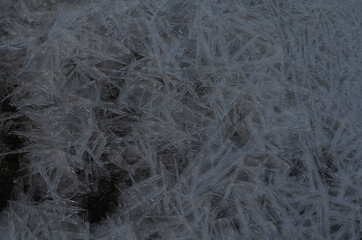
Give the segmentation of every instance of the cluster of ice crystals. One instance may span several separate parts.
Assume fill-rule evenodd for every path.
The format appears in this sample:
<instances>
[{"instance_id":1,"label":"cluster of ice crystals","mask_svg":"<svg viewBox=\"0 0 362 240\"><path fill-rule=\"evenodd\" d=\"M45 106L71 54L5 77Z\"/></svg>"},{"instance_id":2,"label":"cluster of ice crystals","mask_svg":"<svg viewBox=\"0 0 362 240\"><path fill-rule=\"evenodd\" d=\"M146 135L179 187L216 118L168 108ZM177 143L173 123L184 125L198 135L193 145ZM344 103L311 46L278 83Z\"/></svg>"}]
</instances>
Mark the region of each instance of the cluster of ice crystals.
<instances>
[{"instance_id":1,"label":"cluster of ice crystals","mask_svg":"<svg viewBox=\"0 0 362 240\"><path fill-rule=\"evenodd\" d=\"M0 214L0 239L285 239L359 239L362 226L362 165L362 142L361 20L359 14L362 8L358 1L286 1L282 0L264 1L168 0L134 1L123 0L97 1L19 0L0 3L4 11L0 16L0 55L2 102L8 99L17 110L11 113L2 112L0 118L1 129L6 130L22 118L22 127L10 130L25 141L21 148L13 150L2 147L0 158L15 152L22 153L19 173L14 177L15 187L7 207Z\"/></svg>"}]
</instances>

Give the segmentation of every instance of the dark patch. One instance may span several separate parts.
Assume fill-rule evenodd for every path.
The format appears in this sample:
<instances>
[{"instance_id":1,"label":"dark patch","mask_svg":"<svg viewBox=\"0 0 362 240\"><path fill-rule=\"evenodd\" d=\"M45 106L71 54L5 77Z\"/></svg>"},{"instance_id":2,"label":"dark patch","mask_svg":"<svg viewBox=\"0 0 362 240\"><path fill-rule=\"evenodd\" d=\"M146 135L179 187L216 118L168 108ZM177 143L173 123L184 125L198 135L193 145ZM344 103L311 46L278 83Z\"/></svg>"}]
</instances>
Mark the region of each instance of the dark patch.
<instances>
[{"instance_id":1,"label":"dark patch","mask_svg":"<svg viewBox=\"0 0 362 240\"><path fill-rule=\"evenodd\" d=\"M107 87L101 91L101 95L100 98L102 101L111 102L115 102L118 98L120 94L120 91L118 87Z\"/></svg>"},{"instance_id":2,"label":"dark patch","mask_svg":"<svg viewBox=\"0 0 362 240\"><path fill-rule=\"evenodd\" d=\"M292 159L292 166L288 176L291 177L298 177L302 175L306 170L306 169L302 161L298 159Z\"/></svg>"},{"instance_id":3,"label":"dark patch","mask_svg":"<svg viewBox=\"0 0 362 240\"><path fill-rule=\"evenodd\" d=\"M85 203L85 208L87 212L87 220L91 223L96 223L101 221L113 212L118 206L118 191L113 180L102 179L98 181L98 188L96 192L90 192L87 196Z\"/></svg>"},{"instance_id":4,"label":"dark patch","mask_svg":"<svg viewBox=\"0 0 362 240\"><path fill-rule=\"evenodd\" d=\"M88 153L90 152L85 151L82 156L82 158L83 164L84 164L88 165L93 164L94 161L93 157Z\"/></svg>"},{"instance_id":5,"label":"dark patch","mask_svg":"<svg viewBox=\"0 0 362 240\"><path fill-rule=\"evenodd\" d=\"M7 207L6 206L14 187L13 178L14 180L14 172L10 170L8 166L6 165L8 161L0 159L1 164L0 167L1 167L0 172L0 211Z\"/></svg>"},{"instance_id":6,"label":"dark patch","mask_svg":"<svg viewBox=\"0 0 362 240\"><path fill-rule=\"evenodd\" d=\"M242 148L248 141L248 137L249 133L245 130L241 133L240 134L237 130L230 138L230 140L234 143L237 148Z\"/></svg>"},{"instance_id":7,"label":"dark patch","mask_svg":"<svg viewBox=\"0 0 362 240\"><path fill-rule=\"evenodd\" d=\"M145 57L143 56L137 52L133 52L134 58L136 61L140 60Z\"/></svg>"},{"instance_id":8,"label":"dark patch","mask_svg":"<svg viewBox=\"0 0 362 240\"><path fill-rule=\"evenodd\" d=\"M10 102L9 98L5 99L1 104L1 111L4 112L13 113L17 111L16 107L12 106L10 103Z\"/></svg>"},{"instance_id":9,"label":"dark patch","mask_svg":"<svg viewBox=\"0 0 362 240\"><path fill-rule=\"evenodd\" d=\"M97 119L108 120L115 120L122 119L122 118L118 113L104 109L97 107L96 107L94 111L94 115L95 115Z\"/></svg>"},{"instance_id":10,"label":"dark patch","mask_svg":"<svg viewBox=\"0 0 362 240\"><path fill-rule=\"evenodd\" d=\"M44 36L39 37L38 41L40 45L41 44L44 43L48 38L45 34Z\"/></svg>"},{"instance_id":11,"label":"dark patch","mask_svg":"<svg viewBox=\"0 0 362 240\"><path fill-rule=\"evenodd\" d=\"M4 37L9 35L9 32L6 30L2 28L0 28L0 36L3 36Z\"/></svg>"},{"instance_id":12,"label":"dark patch","mask_svg":"<svg viewBox=\"0 0 362 240\"><path fill-rule=\"evenodd\" d=\"M330 154L329 153L324 147L322 150L322 158L324 163L329 170L333 173L337 173L338 171L338 169L334 162L334 159L332 155Z\"/></svg>"},{"instance_id":13,"label":"dark patch","mask_svg":"<svg viewBox=\"0 0 362 240\"><path fill-rule=\"evenodd\" d=\"M182 174L188 163L187 159L173 147L171 147L158 151L157 155L157 159L161 162L165 169L169 172L174 176Z\"/></svg>"},{"instance_id":14,"label":"dark patch","mask_svg":"<svg viewBox=\"0 0 362 240\"><path fill-rule=\"evenodd\" d=\"M112 214L116 210L119 205L119 200L120 190L128 188L132 186L132 182L129 175L127 171L121 169L115 165L110 163L104 166L110 174L108 177L104 177L97 180L92 176L88 176L93 186L97 186L91 188L90 192L78 199L78 201L85 211L80 213L88 222L93 223L97 223L103 221L107 216ZM85 180L84 171L78 169L77 174L80 180Z\"/></svg>"},{"instance_id":15,"label":"dark patch","mask_svg":"<svg viewBox=\"0 0 362 240\"><path fill-rule=\"evenodd\" d=\"M33 179L25 178L23 182L22 180L22 192L23 192L27 195L25 196L29 196L29 199L33 201L38 203L42 202L47 199L50 200L50 198L45 197L46 195L46 190L42 190L38 187L32 187L37 184L30 184L31 181L35 179Z\"/></svg>"},{"instance_id":16,"label":"dark patch","mask_svg":"<svg viewBox=\"0 0 362 240\"><path fill-rule=\"evenodd\" d=\"M211 207L210 205L211 210L215 213L214 214L215 220L222 219L227 219L231 216L229 216L231 210L226 207L226 206L222 204L222 200L220 197L216 196L212 196L210 200Z\"/></svg>"},{"instance_id":17,"label":"dark patch","mask_svg":"<svg viewBox=\"0 0 362 240\"><path fill-rule=\"evenodd\" d=\"M216 219L219 219L228 217L228 213L226 209L222 209L218 211L216 215Z\"/></svg>"},{"instance_id":18,"label":"dark patch","mask_svg":"<svg viewBox=\"0 0 362 240\"><path fill-rule=\"evenodd\" d=\"M156 77L153 79L157 82L158 82L163 86L165 86L165 81L160 77Z\"/></svg>"},{"instance_id":19,"label":"dark patch","mask_svg":"<svg viewBox=\"0 0 362 240\"><path fill-rule=\"evenodd\" d=\"M155 233L153 233L146 238L146 240L160 240L161 239L161 235L157 232Z\"/></svg>"},{"instance_id":20,"label":"dark patch","mask_svg":"<svg viewBox=\"0 0 362 240\"><path fill-rule=\"evenodd\" d=\"M285 97L288 103L290 103L292 105L296 105L296 96L293 90L289 89L287 89L285 95Z\"/></svg>"},{"instance_id":21,"label":"dark patch","mask_svg":"<svg viewBox=\"0 0 362 240\"><path fill-rule=\"evenodd\" d=\"M117 87L113 87L109 89L109 96L110 100L114 101L115 100L119 97L120 91Z\"/></svg>"},{"instance_id":22,"label":"dark patch","mask_svg":"<svg viewBox=\"0 0 362 240\"><path fill-rule=\"evenodd\" d=\"M188 68L189 68L193 65L189 62L183 61L180 61L179 65L181 69Z\"/></svg>"},{"instance_id":23,"label":"dark patch","mask_svg":"<svg viewBox=\"0 0 362 240\"><path fill-rule=\"evenodd\" d=\"M277 113L280 113L282 111L277 107L276 106L272 109Z\"/></svg>"},{"instance_id":24,"label":"dark patch","mask_svg":"<svg viewBox=\"0 0 362 240\"><path fill-rule=\"evenodd\" d=\"M267 182L267 185L272 184L274 184L274 172L269 170L266 170L264 176L263 180L266 184Z\"/></svg>"},{"instance_id":25,"label":"dark patch","mask_svg":"<svg viewBox=\"0 0 362 240\"><path fill-rule=\"evenodd\" d=\"M64 73L67 78L69 77L75 72L77 65L73 60L70 60L66 62L63 67L63 71Z\"/></svg>"},{"instance_id":26,"label":"dark patch","mask_svg":"<svg viewBox=\"0 0 362 240\"><path fill-rule=\"evenodd\" d=\"M306 227L310 227L312 225L312 221L310 219L306 219L304 222L303 226Z\"/></svg>"},{"instance_id":27,"label":"dark patch","mask_svg":"<svg viewBox=\"0 0 362 240\"><path fill-rule=\"evenodd\" d=\"M120 187L127 188L132 186L132 181L128 172L118 167L114 164L108 164L106 168L110 173L111 178L111 182L114 184L118 184Z\"/></svg>"},{"instance_id":28,"label":"dark patch","mask_svg":"<svg viewBox=\"0 0 362 240\"><path fill-rule=\"evenodd\" d=\"M0 158L0 212L6 207L8 202L11 198L11 195L15 186L14 181L20 174L20 165L22 154L15 153L11 153L4 156ZM1 125L2 129L0 131L0 149L2 153L5 153L15 151L21 149L24 142L24 140L20 138L11 131L19 129L18 122L20 121L11 120L13 121L5 121L4 125ZM10 104L10 100L6 99L2 104L0 113L4 112L11 113L15 113L16 109Z\"/></svg>"},{"instance_id":29,"label":"dark patch","mask_svg":"<svg viewBox=\"0 0 362 240\"><path fill-rule=\"evenodd\" d=\"M132 165L137 164L135 163L139 162L140 158L135 152L135 150L130 147L127 147L122 154L122 158L126 161L127 164Z\"/></svg>"},{"instance_id":30,"label":"dark patch","mask_svg":"<svg viewBox=\"0 0 362 240\"><path fill-rule=\"evenodd\" d=\"M32 200L36 202L41 202L43 198L41 192L37 189L35 189L32 195Z\"/></svg>"},{"instance_id":31,"label":"dark patch","mask_svg":"<svg viewBox=\"0 0 362 240\"><path fill-rule=\"evenodd\" d=\"M249 173L247 171L243 170L238 174L238 178L236 178L240 181L251 182L251 180L249 176Z\"/></svg>"},{"instance_id":32,"label":"dark patch","mask_svg":"<svg viewBox=\"0 0 362 240\"><path fill-rule=\"evenodd\" d=\"M205 84L198 82L197 84L196 82L195 91L199 97L202 97L206 95L209 91L209 89Z\"/></svg>"},{"instance_id":33,"label":"dark patch","mask_svg":"<svg viewBox=\"0 0 362 240\"><path fill-rule=\"evenodd\" d=\"M328 193L329 195L333 197L337 197L338 193L338 191L329 190Z\"/></svg>"},{"instance_id":34,"label":"dark patch","mask_svg":"<svg viewBox=\"0 0 362 240\"><path fill-rule=\"evenodd\" d=\"M329 181L333 178L332 177L329 171L327 170L329 169L319 168L318 171L318 173L322 180L327 183L327 182L331 182Z\"/></svg>"},{"instance_id":35,"label":"dark patch","mask_svg":"<svg viewBox=\"0 0 362 240\"><path fill-rule=\"evenodd\" d=\"M112 129L112 134L116 136L117 137L122 138L128 136L129 136L132 131L132 127L130 126L126 126L125 128L121 129Z\"/></svg>"},{"instance_id":36,"label":"dark patch","mask_svg":"<svg viewBox=\"0 0 362 240\"><path fill-rule=\"evenodd\" d=\"M328 152L325 148L322 148L320 154L317 154L314 158L316 165L318 169L318 173L322 180L326 183L331 187L338 183L334 176L334 174L338 172L338 169L334 162L333 156L330 154Z\"/></svg>"},{"instance_id":37,"label":"dark patch","mask_svg":"<svg viewBox=\"0 0 362 240\"><path fill-rule=\"evenodd\" d=\"M268 199L265 195L260 195L262 196L259 196L255 199L257 203L260 207L264 208L269 204L270 206L270 201Z\"/></svg>"},{"instance_id":38,"label":"dark patch","mask_svg":"<svg viewBox=\"0 0 362 240\"><path fill-rule=\"evenodd\" d=\"M22 142L19 138L19 137L14 134L9 134L5 132L4 132L0 135L3 137L3 141L2 141L7 147L8 148L13 151L21 148Z\"/></svg>"},{"instance_id":39,"label":"dark patch","mask_svg":"<svg viewBox=\"0 0 362 240\"><path fill-rule=\"evenodd\" d=\"M20 167L20 160L21 154L9 154L5 156L6 157L2 159L2 166L4 170L8 171L11 175L15 176L18 174L15 174L19 171Z\"/></svg>"},{"instance_id":40,"label":"dark patch","mask_svg":"<svg viewBox=\"0 0 362 240\"><path fill-rule=\"evenodd\" d=\"M149 168L145 167L140 167L135 170L134 179L137 181L141 181L147 179L151 177L151 170Z\"/></svg>"},{"instance_id":41,"label":"dark patch","mask_svg":"<svg viewBox=\"0 0 362 240\"><path fill-rule=\"evenodd\" d=\"M231 223L234 229L237 233L240 233L240 221L237 219L233 218L231 221Z\"/></svg>"},{"instance_id":42,"label":"dark patch","mask_svg":"<svg viewBox=\"0 0 362 240\"><path fill-rule=\"evenodd\" d=\"M282 71L281 70L282 65L280 63L276 63L275 65L274 63L274 69L275 67L278 71Z\"/></svg>"},{"instance_id":43,"label":"dark patch","mask_svg":"<svg viewBox=\"0 0 362 240\"><path fill-rule=\"evenodd\" d=\"M75 146L71 146L68 151L71 155L75 156L76 154L76 150Z\"/></svg>"},{"instance_id":44,"label":"dark patch","mask_svg":"<svg viewBox=\"0 0 362 240\"><path fill-rule=\"evenodd\" d=\"M332 234L339 231L340 230L342 225L338 224L334 224L336 225L332 225L330 228L330 231Z\"/></svg>"}]
</instances>

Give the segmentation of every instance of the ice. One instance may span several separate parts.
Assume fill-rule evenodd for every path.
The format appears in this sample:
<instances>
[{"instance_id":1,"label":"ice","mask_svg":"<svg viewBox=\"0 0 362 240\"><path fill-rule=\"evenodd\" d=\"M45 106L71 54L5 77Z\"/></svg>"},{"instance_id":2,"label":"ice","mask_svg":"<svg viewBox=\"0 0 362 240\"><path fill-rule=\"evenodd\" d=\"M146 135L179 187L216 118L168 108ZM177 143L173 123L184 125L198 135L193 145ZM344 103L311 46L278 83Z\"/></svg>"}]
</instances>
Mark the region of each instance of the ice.
<instances>
[{"instance_id":1,"label":"ice","mask_svg":"<svg viewBox=\"0 0 362 240\"><path fill-rule=\"evenodd\" d=\"M321 239L359 239L361 231L362 125L360 18L361 6L356 0L343 3L336 1L215 1L166 1L162 0L142 1L114 0L106 1L22 0L18 1L1 1L0 28L0 129L0 191L4 197L0 221L0 239Z\"/></svg>"}]
</instances>

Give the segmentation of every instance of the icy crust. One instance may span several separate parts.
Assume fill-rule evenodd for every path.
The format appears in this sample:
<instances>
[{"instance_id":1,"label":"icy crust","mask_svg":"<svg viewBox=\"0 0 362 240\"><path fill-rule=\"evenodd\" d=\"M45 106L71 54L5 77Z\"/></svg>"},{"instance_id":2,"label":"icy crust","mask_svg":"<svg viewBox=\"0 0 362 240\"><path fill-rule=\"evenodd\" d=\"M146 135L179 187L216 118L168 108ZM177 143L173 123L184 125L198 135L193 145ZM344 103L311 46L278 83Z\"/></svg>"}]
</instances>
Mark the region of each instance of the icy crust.
<instances>
[{"instance_id":1,"label":"icy crust","mask_svg":"<svg viewBox=\"0 0 362 240\"><path fill-rule=\"evenodd\" d=\"M10 130L26 142L16 150L24 154L19 167L20 174L14 175L14 188L7 207L0 215L0 238L7 239L357 239L361 232L361 116L361 45L359 39L361 22L358 17L361 7L355 0L342 5L336 1L121 1L85 2L32 0L1 3L6 12L1 16L0 59L3 86L12 88L1 98L10 102L17 111L0 113L1 127L6 132L18 117L22 117L21 127ZM1 157L12 151L5 146L1 148Z\"/></svg>"}]
</instances>

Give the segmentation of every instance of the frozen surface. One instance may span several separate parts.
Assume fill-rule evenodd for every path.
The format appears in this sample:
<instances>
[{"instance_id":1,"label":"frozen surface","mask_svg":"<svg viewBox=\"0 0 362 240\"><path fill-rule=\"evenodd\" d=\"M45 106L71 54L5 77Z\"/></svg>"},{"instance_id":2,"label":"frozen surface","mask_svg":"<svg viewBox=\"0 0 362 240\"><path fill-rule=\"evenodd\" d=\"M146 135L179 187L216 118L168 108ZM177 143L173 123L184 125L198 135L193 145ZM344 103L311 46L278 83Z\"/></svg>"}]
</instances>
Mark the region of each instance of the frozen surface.
<instances>
[{"instance_id":1,"label":"frozen surface","mask_svg":"<svg viewBox=\"0 0 362 240\"><path fill-rule=\"evenodd\" d=\"M0 0L0 66L1 102L0 125L2 133L0 152L1 178L13 180L13 186L0 180L0 193L13 188L7 205L0 214L0 239L164 239L360 239L362 226L362 145L361 18L362 6L360 1L317 0L313 1L228 1L174 0L130 1ZM10 132L23 142L17 147L8 141ZM10 169L4 165L14 161L18 164Z\"/></svg>"}]
</instances>

